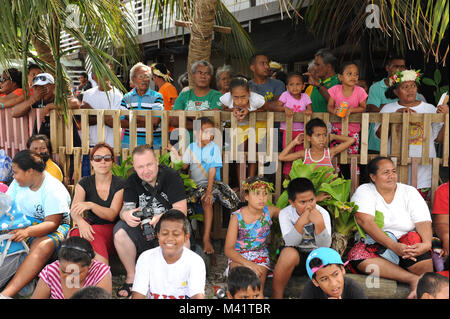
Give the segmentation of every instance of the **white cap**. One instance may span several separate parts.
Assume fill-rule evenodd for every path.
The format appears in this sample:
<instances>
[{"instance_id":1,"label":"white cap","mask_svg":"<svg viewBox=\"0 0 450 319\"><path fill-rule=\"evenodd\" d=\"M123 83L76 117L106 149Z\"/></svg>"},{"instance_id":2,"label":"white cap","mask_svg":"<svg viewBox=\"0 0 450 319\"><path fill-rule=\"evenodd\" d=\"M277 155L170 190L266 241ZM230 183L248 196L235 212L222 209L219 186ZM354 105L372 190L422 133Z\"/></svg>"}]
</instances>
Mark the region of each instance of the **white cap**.
<instances>
[{"instance_id":1,"label":"white cap","mask_svg":"<svg viewBox=\"0 0 450 319\"><path fill-rule=\"evenodd\" d=\"M48 73L40 73L33 78L33 82L32 87L37 86L43 86L47 84L54 84L54 79L52 75Z\"/></svg>"}]
</instances>

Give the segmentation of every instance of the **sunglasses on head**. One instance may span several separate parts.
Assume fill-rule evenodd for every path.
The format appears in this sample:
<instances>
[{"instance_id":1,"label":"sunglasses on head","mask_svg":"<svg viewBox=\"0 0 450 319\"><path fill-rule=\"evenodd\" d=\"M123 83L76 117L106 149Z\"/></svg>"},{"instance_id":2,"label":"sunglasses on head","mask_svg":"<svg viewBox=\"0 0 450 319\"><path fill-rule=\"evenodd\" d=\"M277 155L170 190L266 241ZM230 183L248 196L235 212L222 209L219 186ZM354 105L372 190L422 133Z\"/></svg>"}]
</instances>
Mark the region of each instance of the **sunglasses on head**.
<instances>
[{"instance_id":1,"label":"sunglasses on head","mask_svg":"<svg viewBox=\"0 0 450 319\"><path fill-rule=\"evenodd\" d=\"M36 83L38 81L46 81L48 80L46 76L40 75L36 76L33 79L33 83Z\"/></svg>"},{"instance_id":2,"label":"sunglasses on head","mask_svg":"<svg viewBox=\"0 0 450 319\"><path fill-rule=\"evenodd\" d=\"M113 161L111 160L113 159L112 155L103 155L105 156L98 155L94 155L92 159L96 162L101 162L102 158L103 159L107 162Z\"/></svg>"}]
</instances>

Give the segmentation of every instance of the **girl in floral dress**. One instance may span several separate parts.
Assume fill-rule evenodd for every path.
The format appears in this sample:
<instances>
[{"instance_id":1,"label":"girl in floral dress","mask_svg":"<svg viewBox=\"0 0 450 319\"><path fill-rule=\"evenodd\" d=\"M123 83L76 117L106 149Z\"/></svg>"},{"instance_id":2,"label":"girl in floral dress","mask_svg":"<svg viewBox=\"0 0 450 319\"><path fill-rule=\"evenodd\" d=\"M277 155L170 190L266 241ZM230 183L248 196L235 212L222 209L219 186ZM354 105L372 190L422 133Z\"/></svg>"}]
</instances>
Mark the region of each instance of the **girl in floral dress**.
<instances>
[{"instance_id":1,"label":"girl in floral dress","mask_svg":"<svg viewBox=\"0 0 450 319\"><path fill-rule=\"evenodd\" d=\"M245 266L250 268L259 276L261 283L261 291L263 291L266 277L270 264L267 242L273 217L278 217L280 209L279 208L267 205L269 192L273 191L273 186L262 177L257 176L248 178L243 184L243 188L248 205L232 213L229 224L224 248L225 254L228 258L228 269L238 266Z\"/></svg>"}]
</instances>

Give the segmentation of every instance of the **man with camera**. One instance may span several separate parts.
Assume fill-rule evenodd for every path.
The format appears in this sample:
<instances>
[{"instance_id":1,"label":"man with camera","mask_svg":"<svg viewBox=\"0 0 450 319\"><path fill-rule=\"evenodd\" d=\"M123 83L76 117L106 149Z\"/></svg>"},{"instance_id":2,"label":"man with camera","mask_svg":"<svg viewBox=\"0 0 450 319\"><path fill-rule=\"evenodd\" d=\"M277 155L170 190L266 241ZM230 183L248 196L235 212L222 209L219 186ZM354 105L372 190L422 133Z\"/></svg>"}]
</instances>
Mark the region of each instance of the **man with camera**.
<instances>
[{"instance_id":1,"label":"man with camera","mask_svg":"<svg viewBox=\"0 0 450 319\"><path fill-rule=\"evenodd\" d=\"M130 297L135 273L136 258L144 251L158 246L155 227L163 213L172 208L179 210L187 215L187 205L185 189L182 179L176 171L159 163L150 145L145 144L137 147L132 151L133 165L135 173L128 177L124 190L124 205L120 213L120 219L114 228L114 244L119 257L127 273L125 282L117 292L119 297Z\"/></svg>"}]
</instances>

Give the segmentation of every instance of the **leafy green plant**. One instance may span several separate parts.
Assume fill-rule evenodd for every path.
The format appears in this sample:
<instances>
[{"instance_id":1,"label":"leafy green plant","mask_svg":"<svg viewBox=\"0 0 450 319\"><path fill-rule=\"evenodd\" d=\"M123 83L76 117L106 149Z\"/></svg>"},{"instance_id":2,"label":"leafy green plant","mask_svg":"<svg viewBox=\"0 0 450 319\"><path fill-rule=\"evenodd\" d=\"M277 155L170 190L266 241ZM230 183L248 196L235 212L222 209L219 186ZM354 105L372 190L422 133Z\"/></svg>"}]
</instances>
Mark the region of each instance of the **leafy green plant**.
<instances>
[{"instance_id":1,"label":"leafy green plant","mask_svg":"<svg viewBox=\"0 0 450 319\"><path fill-rule=\"evenodd\" d=\"M112 174L126 179L127 178L131 175L133 171L132 160L132 156L129 156L127 159L122 161L120 165L114 163L112 169Z\"/></svg>"},{"instance_id":2,"label":"leafy green plant","mask_svg":"<svg viewBox=\"0 0 450 319\"><path fill-rule=\"evenodd\" d=\"M444 93L449 91L449 87L448 85L440 86L442 87L439 86L441 82L442 78L441 73L439 69L435 69L433 79L426 77L425 76L422 80L425 85L435 87L434 96L436 106L438 103L440 98Z\"/></svg>"}]
</instances>

